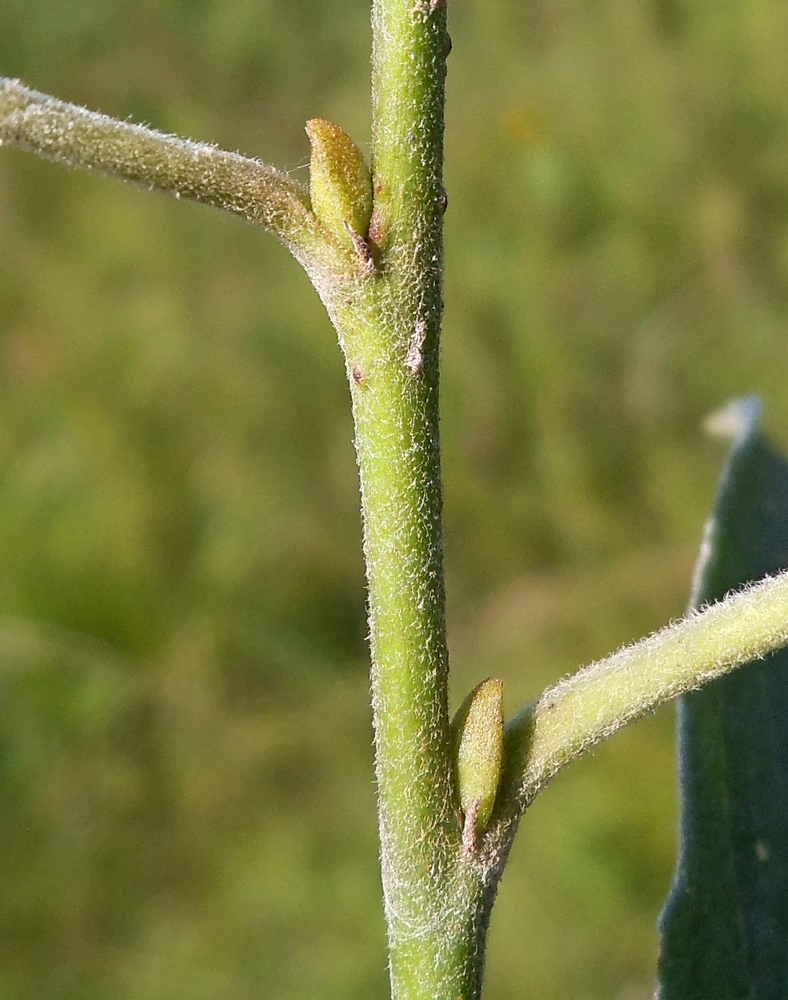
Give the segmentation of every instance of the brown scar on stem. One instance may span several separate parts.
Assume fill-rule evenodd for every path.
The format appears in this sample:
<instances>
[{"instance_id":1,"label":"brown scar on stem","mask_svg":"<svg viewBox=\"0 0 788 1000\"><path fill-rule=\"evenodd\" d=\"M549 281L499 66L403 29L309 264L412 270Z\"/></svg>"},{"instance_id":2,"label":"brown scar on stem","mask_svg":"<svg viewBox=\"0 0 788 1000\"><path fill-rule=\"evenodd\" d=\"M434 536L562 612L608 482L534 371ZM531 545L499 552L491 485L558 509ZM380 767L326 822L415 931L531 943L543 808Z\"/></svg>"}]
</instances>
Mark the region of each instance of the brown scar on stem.
<instances>
[{"instance_id":1,"label":"brown scar on stem","mask_svg":"<svg viewBox=\"0 0 788 1000\"><path fill-rule=\"evenodd\" d=\"M416 0L413 8L414 12L428 15L433 14L445 3L445 0Z\"/></svg>"},{"instance_id":2,"label":"brown scar on stem","mask_svg":"<svg viewBox=\"0 0 788 1000\"><path fill-rule=\"evenodd\" d=\"M368 244L372 245L379 250L383 249L386 240L387 228L382 215L378 210L374 210L370 222L367 240Z\"/></svg>"},{"instance_id":3,"label":"brown scar on stem","mask_svg":"<svg viewBox=\"0 0 788 1000\"><path fill-rule=\"evenodd\" d=\"M359 386L364 386L366 379L365 373L361 367L357 365L352 367L351 374L354 383Z\"/></svg>"},{"instance_id":4,"label":"brown scar on stem","mask_svg":"<svg viewBox=\"0 0 788 1000\"><path fill-rule=\"evenodd\" d=\"M462 846L466 854L475 854L478 848L478 840L476 827L480 805L480 801L477 798L473 803L464 818L462 837Z\"/></svg>"},{"instance_id":5,"label":"brown scar on stem","mask_svg":"<svg viewBox=\"0 0 788 1000\"><path fill-rule=\"evenodd\" d=\"M351 227L349 223L345 220L344 224L353 244L356 254L360 261L365 275L374 275L377 271L377 267L369 243Z\"/></svg>"},{"instance_id":6,"label":"brown scar on stem","mask_svg":"<svg viewBox=\"0 0 788 1000\"><path fill-rule=\"evenodd\" d=\"M427 322L422 318L417 321L416 326L409 343L408 350L404 363L405 367L410 371L411 375L417 375L423 370L424 364L424 357L423 348L427 333Z\"/></svg>"}]
</instances>

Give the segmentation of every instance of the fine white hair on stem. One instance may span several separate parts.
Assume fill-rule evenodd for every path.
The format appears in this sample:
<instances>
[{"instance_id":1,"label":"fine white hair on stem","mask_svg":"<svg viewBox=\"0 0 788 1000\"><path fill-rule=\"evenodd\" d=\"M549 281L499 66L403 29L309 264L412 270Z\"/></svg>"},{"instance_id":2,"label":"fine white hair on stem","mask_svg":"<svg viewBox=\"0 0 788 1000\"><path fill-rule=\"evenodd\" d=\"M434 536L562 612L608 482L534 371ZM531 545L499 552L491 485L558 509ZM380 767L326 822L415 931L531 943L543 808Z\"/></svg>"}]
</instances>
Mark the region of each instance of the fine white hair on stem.
<instances>
[{"instance_id":1,"label":"fine white hair on stem","mask_svg":"<svg viewBox=\"0 0 788 1000\"><path fill-rule=\"evenodd\" d=\"M275 233L287 244L298 242L299 231L313 224L307 188L282 171L257 160L222 150L213 144L182 139L138 124L116 119L26 88L19 80L0 78L0 140L77 168L96 171L152 189L205 203L238 215Z\"/></svg>"},{"instance_id":2,"label":"fine white hair on stem","mask_svg":"<svg viewBox=\"0 0 788 1000\"><path fill-rule=\"evenodd\" d=\"M553 686L510 725L509 742L522 763L517 780L520 800L527 804L539 788L565 766L635 719L643 716L677 695L691 691L743 664L759 659L788 644L788 572L744 587L717 603L693 612L643 640L589 665Z\"/></svg>"}]
</instances>

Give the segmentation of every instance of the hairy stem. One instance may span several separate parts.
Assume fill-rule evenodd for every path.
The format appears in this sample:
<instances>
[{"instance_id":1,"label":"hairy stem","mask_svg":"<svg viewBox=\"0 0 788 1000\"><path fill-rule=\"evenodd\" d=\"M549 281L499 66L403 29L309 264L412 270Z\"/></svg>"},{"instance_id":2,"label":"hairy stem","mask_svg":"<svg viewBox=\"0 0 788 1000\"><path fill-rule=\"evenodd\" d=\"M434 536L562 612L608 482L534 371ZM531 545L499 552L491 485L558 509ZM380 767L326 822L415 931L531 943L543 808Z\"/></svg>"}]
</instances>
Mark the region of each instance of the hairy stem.
<instances>
[{"instance_id":1,"label":"hairy stem","mask_svg":"<svg viewBox=\"0 0 788 1000\"><path fill-rule=\"evenodd\" d=\"M760 658L788 643L788 573L766 580L688 617L641 641L587 667L548 690L509 727L509 765L507 777L508 820L514 819L558 771L629 723L641 717L677 695L691 691L741 665Z\"/></svg>"},{"instance_id":2,"label":"hairy stem","mask_svg":"<svg viewBox=\"0 0 788 1000\"><path fill-rule=\"evenodd\" d=\"M196 143L96 113L27 88L16 80L0 77L0 140L77 168L88 169L172 195L201 202L231 212L276 234L299 259L318 257L325 260L337 253L312 213L307 188L272 166L202 143Z\"/></svg>"},{"instance_id":3,"label":"hairy stem","mask_svg":"<svg viewBox=\"0 0 788 1000\"><path fill-rule=\"evenodd\" d=\"M392 994L395 1000L470 1000L481 995L476 902L485 877L477 864L463 858L460 830L453 803L451 744L447 705L448 661L445 628L439 428L439 337L442 306L443 122L445 59L448 48L444 4L427 0L375 0L373 7L373 211L367 239L376 261L376 273L365 279L367 306L353 317L335 317L345 349L352 391L364 516L364 542L368 576L373 695L383 877L389 935Z\"/></svg>"}]
</instances>

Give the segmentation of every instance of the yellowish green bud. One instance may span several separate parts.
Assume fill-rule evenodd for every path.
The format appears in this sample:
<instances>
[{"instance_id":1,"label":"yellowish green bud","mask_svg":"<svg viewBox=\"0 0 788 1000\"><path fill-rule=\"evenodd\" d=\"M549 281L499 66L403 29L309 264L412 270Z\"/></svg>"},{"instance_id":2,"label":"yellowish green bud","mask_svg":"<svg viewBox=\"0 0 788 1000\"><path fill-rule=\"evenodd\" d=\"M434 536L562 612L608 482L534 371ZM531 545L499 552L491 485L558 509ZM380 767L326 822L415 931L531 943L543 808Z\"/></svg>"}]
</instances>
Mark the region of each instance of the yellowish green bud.
<instances>
[{"instance_id":1,"label":"yellowish green bud","mask_svg":"<svg viewBox=\"0 0 788 1000\"><path fill-rule=\"evenodd\" d=\"M366 240L372 211L372 185L370 173L361 152L343 129L329 121L322 119L312 119L305 125L311 148L310 175L310 193L313 211L323 224L335 235L358 250L358 240Z\"/></svg>"},{"instance_id":2,"label":"yellowish green bud","mask_svg":"<svg viewBox=\"0 0 788 1000\"><path fill-rule=\"evenodd\" d=\"M488 678L477 686L466 698L452 722L457 797L463 824L463 842L467 850L474 850L479 836L484 833L493 810L502 774L504 749L503 681L496 678Z\"/></svg>"}]
</instances>

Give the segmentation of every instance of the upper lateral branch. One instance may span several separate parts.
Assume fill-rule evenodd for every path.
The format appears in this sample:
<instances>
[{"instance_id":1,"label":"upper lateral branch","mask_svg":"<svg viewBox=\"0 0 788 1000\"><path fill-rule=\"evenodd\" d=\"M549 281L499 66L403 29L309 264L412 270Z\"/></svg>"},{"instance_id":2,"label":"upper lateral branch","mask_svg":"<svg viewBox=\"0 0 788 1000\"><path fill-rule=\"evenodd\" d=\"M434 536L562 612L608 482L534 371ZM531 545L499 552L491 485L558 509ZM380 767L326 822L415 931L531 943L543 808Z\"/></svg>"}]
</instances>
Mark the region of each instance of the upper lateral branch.
<instances>
[{"instance_id":1,"label":"upper lateral branch","mask_svg":"<svg viewBox=\"0 0 788 1000\"><path fill-rule=\"evenodd\" d=\"M74 167L95 170L120 179L224 209L276 234L294 253L320 241L320 227L311 210L307 188L274 167L206 143L196 143L84 109L30 89L17 80L0 77L0 141L13 144Z\"/></svg>"}]
</instances>

